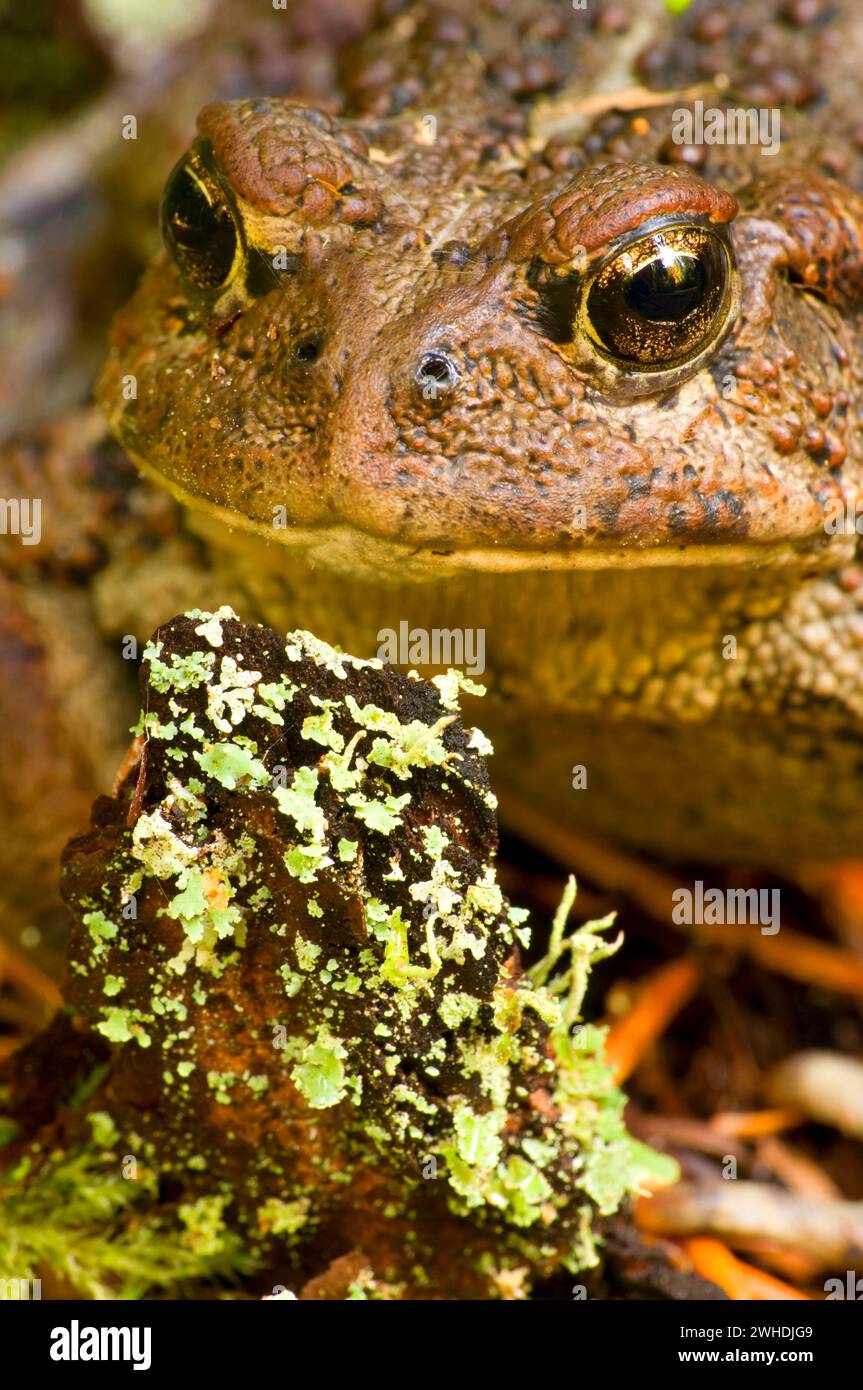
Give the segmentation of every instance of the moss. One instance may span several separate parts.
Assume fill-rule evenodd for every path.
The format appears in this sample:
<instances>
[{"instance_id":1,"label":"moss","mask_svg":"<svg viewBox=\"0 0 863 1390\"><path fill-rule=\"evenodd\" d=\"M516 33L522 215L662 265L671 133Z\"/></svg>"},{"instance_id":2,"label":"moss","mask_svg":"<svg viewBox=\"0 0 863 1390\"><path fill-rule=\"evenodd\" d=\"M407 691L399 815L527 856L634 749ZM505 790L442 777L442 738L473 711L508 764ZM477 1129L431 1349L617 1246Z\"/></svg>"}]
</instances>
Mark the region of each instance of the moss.
<instances>
[{"instance_id":1,"label":"moss","mask_svg":"<svg viewBox=\"0 0 863 1390\"><path fill-rule=\"evenodd\" d=\"M110 1116L90 1115L95 1141L68 1152L55 1151L45 1156L32 1149L26 1181L13 1182L7 1172L0 1201L0 1271L14 1271L16 1278L33 1279L49 1268L83 1294L93 1299L138 1298L159 1290L175 1297L187 1295L205 1284L250 1274L256 1262L240 1237L220 1220L223 1198L210 1199L209 1208L155 1209L157 1177L153 1170L139 1170L135 1181L122 1177L120 1155L109 1150L116 1140Z\"/></svg>"}]
</instances>

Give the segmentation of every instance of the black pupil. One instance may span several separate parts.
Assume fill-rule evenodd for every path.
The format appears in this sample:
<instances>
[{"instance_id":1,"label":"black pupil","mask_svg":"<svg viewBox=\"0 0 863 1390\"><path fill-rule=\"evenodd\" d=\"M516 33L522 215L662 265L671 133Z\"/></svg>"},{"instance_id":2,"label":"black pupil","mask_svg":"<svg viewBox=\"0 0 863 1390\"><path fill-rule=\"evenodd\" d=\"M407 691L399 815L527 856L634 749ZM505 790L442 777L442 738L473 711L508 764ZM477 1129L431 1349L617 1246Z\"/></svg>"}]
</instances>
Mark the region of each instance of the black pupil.
<instances>
[{"instance_id":1,"label":"black pupil","mask_svg":"<svg viewBox=\"0 0 863 1390\"><path fill-rule=\"evenodd\" d=\"M237 238L232 216L219 201L211 201L200 179L187 163L182 163L172 174L166 187L162 207L162 229L166 244L177 261L182 273L197 286L211 289L223 285L230 273L236 249Z\"/></svg>"},{"instance_id":2,"label":"black pupil","mask_svg":"<svg viewBox=\"0 0 863 1390\"><path fill-rule=\"evenodd\" d=\"M658 258L645 265L630 278L624 289L624 299L628 307L641 318L651 322L679 323L701 304L706 290L706 275L702 260L691 255L677 253L667 264Z\"/></svg>"}]
</instances>

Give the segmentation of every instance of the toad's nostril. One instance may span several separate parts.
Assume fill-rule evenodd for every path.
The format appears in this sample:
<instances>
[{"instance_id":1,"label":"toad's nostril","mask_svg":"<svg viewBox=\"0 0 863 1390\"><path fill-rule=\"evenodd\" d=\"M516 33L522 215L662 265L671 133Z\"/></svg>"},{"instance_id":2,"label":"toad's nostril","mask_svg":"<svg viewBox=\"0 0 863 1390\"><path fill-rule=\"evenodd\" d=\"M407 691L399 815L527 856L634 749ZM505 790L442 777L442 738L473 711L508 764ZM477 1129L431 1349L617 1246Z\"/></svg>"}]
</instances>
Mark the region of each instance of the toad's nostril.
<instances>
[{"instance_id":1,"label":"toad's nostril","mask_svg":"<svg viewBox=\"0 0 863 1390\"><path fill-rule=\"evenodd\" d=\"M298 343L294 351L294 356L296 361L306 364L313 363L319 358L322 348L321 340L317 338L309 338L303 340Z\"/></svg>"},{"instance_id":2,"label":"toad's nostril","mask_svg":"<svg viewBox=\"0 0 863 1390\"><path fill-rule=\"evenodd\" d=\"M439 352L427 352L422 355L415 372L415 381L422 391L423 397L434 399L439 395L452 390L459 380L459 374L455 365L446 354Z\"/></svg>"}]
</instances>

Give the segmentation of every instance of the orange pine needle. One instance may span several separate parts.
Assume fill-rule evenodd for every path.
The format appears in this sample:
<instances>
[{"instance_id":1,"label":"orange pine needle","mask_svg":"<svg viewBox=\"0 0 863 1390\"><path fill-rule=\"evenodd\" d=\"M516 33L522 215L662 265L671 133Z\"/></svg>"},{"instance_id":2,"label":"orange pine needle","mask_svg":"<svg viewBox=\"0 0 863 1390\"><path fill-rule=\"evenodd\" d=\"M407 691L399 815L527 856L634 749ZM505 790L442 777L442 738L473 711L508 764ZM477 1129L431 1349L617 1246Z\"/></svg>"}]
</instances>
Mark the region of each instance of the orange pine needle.
<instances>
[{"instance_id":1,"label":"orange pine needle","mask_svg":"<svg viewBox=\"0 0 863 1390\"><path fill-rule=\"evenodd\" d=\"M724 1243L713 1238L693 1237L680 1242L697 1273L722 1288L729 1298L739 1301L809 1300L807 1295L778 1279L738 1259Z\"/></svg>"},{"instance_id":2,"label":"orange pine needle","mask_svg":"<svg viewBox=\"0 0 863 1390\"><path fill-rule=\"evenodd\" d=\"M22 1044L25 1039L22 1034L16 1034L0 1037L0 1062L4 1061L14 1053Z\"/></svg>"},{"instance_id":3,"label":"orange pine needle","mask_svg":"<svg viewBox=\"0 0 863 1390\"><path fill-rule=\"evenodd\" d=\"M639 990L633 1005L625 1015L611 1025L606 1041L605 1051L606 1059L613 1068L616 1082L622 1083L636 1068L652 1044L664 1033L670 1022L692 997L701 980L701 969L692 959L681 958L661 968L649 977Z\"/></svg>"},{"instance_id":4,"label":"orange pine needle","mask_svg":"<svg viewBox=\"0 0 863 1390\"><path fill-rule=\"evenodd\" d=\"M699 939L716 946L739 948L769 969L814 987L843 994L863 996L863 959L843 950L828 945L785 927L777 936L763 936L752 927L727 924L720 926L700 926L694 930Z\"/></svg>"},{"instance_id":5,"label":"orange pine needle","mask_svg":"<svg viewBox=\"0 0 863 1390\"><path fill-rule=\"evenodd\" d=\"M31 960L16 950L7 942L0 941L0 979L7 979L24 991L54 1009L62 1007L62 996L55 982Z\"/></svg>"},{"instance_id":6,"label":"orange pine needle","mask_svg":"<svg viewBox=\"0 0 863 1390\"><path fill-rule=\"evenodd\" d=\"M805 1120L800 1111L789 1108L776 1108L752 1112L722 1112L715 1115L709 1122L710 1128L725 1136L743 1139L755 1139L768 1137L800 1125Z\"/></svg>"},{"instance_id":7,"label":"orange pine needle","mask_svg":"<svg viewBox=\"0 0 863 1390\"><path fill-rule=\"evenodd\" d=\"M735 1241L735 1250L738 1256L752 1256L757 1258L760 1266L766 1266L768 1270L799 1289L805 1289L817 1285L819 1275L823 1275L823 1266L820 1262L812 1260L798 1251L788 1249L774 1244L768 1241L741 1241Z\"/></svg>"}]
</instances>

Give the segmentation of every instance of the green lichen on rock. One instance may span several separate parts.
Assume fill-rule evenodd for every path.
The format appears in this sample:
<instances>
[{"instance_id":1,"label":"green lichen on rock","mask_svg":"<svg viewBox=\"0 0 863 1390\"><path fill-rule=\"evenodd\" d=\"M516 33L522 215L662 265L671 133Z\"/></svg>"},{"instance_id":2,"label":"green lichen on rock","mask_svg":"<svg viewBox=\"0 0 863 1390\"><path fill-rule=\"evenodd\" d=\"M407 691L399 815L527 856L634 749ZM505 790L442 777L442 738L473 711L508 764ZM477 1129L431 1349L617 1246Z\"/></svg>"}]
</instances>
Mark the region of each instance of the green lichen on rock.
<instances>
[{"instance_id":1,"label":"green lichen on rock","mask_svg":"<svg viewBox=\"0 0 863 1390\"><path fill-rule=\"evenodd\" d=\"M248 1257L266 1260L274 1245L297 1269L313 1259L318 1230L341 1230L364 1250L376 1278L392 1285L444 1289L453 1246L461 1252L457 1287L476 1293L495 1288L491 1271L525 1266L541 1274L595 1263L598 1227L645 1179L672 1179L673 1168L630 1138L623 1123L623 1099L603 1058L603 1030L581 1020L592 965L617 949L607 921L566 931L575 885L568 888L543 957L526 973L520 960L529 938L524 912L508 906L495 879L496 830L483 735L458 720L458 673L430 682L336 651L307 633L279 634L245 624L224 609L214 615L196 612L163 627L144 657L142 703L149 715L146 762L113 803L100 803L95 831L68 852L64 890L78 924L71 948L71 1003L112 1047L109 1111L121 1135L131 1126L192 1203L205 1199L244 1240Z\"/></svg>"}]
</instances>

